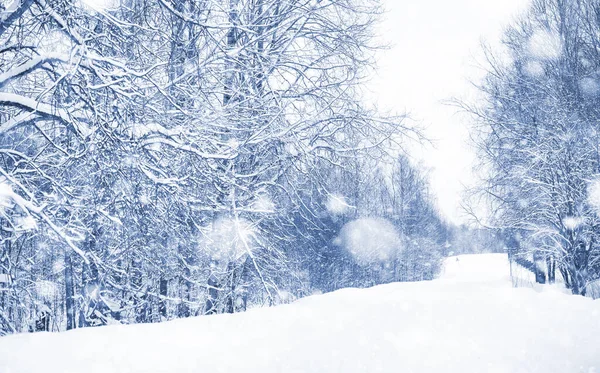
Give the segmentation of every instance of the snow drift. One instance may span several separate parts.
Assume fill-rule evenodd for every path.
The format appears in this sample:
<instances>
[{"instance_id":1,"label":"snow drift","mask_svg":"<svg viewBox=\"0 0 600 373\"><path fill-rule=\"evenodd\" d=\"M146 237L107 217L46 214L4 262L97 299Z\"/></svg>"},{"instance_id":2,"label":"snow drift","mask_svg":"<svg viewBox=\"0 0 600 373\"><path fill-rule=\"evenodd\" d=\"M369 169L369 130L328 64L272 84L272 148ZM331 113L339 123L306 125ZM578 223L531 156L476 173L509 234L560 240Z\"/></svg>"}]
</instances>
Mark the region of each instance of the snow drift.
<instances>
[{"instance_id":1,"label":"snow drift","mask_svg":"<svg viewBox=\"0 0 600 373\"><path fill-rule=\"evenodd\" d=\"M442 278L429 282L389 284L368 289L347 289L328 294L309 297L288 305L266 309L257 309L241 314L201 317L149 325L113 326L77 330L59 334L43 333L18 335L0 338L0 373L63 373L100 372L104 373L267 372L492 372L600 372L600 301L567 295L548 287L541 289L512 288L508 275L508 262L504 254L462 256L447 258Z\"/></svg>"}]
</instances>

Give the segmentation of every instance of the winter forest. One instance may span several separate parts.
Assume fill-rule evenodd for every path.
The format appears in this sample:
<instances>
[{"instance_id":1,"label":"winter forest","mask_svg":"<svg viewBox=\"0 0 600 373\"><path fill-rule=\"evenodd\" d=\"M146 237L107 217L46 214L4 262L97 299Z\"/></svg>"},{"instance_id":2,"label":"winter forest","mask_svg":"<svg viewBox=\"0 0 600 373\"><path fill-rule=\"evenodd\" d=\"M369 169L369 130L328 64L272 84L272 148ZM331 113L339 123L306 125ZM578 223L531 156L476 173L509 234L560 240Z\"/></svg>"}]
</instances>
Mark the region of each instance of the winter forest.
<instances>
[{"instance_id":1,"label":"winter forest","mask_svg":"<svg viewBox=\"0 0 600 373\"><path fill-rule=\"evenodd\" d=\"M399 103L396 111L385 110L374 103L367 85L377 71L377 55L387 48L378 26L388 6L380 0L0 0L0 336L121 324L147 324L185 318L206 318L292 303L301 298L348 288L366 288L387 283L429 281L443 275L446 258L461 254L495 253L507 255L513 287L526 282L535 289L552 284L574 302L600 298L600 3L596 0L530 0L518 15L504 22L499 43L481 43L483 78L472 82L478 92L474 99L448 97L448 105L468 118L468 143L477 156L472 168L478 179L461 193L462 222L450 219L439 209L439 198L430 182L431 169L417 155L437 145L426 126L411 118L411 108Z\"/></svg>"}]
</instances>

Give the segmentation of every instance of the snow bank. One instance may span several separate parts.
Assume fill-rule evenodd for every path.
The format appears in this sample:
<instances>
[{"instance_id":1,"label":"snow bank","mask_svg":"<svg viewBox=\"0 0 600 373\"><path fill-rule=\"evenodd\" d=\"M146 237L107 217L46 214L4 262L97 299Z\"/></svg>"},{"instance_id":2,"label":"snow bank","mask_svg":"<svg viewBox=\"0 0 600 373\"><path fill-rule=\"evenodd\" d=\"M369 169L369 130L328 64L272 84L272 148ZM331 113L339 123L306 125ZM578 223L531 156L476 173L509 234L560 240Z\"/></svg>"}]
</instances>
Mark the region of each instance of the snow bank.
<instances>
[{"instance_id":1,"label":"snow bank","mask_svg":"<svg viewBox=\"0 0 600 373\"><path fill-rule=\"evenodd\" d=\"M43 333L19 335L0 338L0 373L43 373L133 373L236 372L257 373L284 372L288 373L429 372L534 372L600 372L600 301L553 292L537 292L531 289L514 289L506 279L507 263L505 255L462 255L448 259L442 279L427 282L390 284L367 289L347 289L328 294L309 297L288 305L267 309L256 309L242 314L201 317L150 325L116 326L77 330L60 334Z\"/></svg>"},{"instance_id":2,"label":"snow bank","mask_svg":"<svg viewBox=\"0 0 600 373\"><path fill-rule=\"evenodd\" d=\"M495 282L499 285L503 285L510 286L511 282L510 276L509 261L506 254L472 254L470 255L462 255L450 257L445 260L440 277L441 280L454 280L478 283L487 282Z\"/></svg>"}]
</instances>

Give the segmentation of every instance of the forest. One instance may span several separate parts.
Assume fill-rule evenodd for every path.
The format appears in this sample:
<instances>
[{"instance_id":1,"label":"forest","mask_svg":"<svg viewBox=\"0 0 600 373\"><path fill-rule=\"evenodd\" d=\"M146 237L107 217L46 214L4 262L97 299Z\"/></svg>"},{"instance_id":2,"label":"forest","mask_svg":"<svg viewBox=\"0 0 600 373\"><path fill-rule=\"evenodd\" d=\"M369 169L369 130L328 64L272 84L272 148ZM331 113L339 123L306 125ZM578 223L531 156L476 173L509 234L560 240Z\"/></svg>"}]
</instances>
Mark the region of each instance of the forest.
<instances>
[{"instance_id":1,"label":"forest","mask_svg":"<svg viewBox=\"0 0 600 373\"><path fill-rule=\"evenodd\" d=\"M600 263L600 141L600 80L600 4L596 1L534 0L526 14L506 30L503 41L508 63L497 53L487 49L488 75L479 86L485 97L484 103L465 106L478 120L474 132L481 159L487 170L476 195L485 195L493 218L492 225L501 231L509 256L534 272L538 283L554 283L558 277L573 294L584 295L591 289L593 297L599 297Z\"/></svg>"},{"instance_id":2,"label":"forest","mask_svg":"<svg viewBox=\"0 0 600 373\"><path fill-rule=\"evenodd\" d=\"M37 330L62 330L115 323L146 323L204 314L241 312L247 308L285 303L309 294L385 282L430 279L435 275L450 229L435 209L425 178L403 151L407 139L420 139L419 130L406 126L402 116L382 116L361 101L361 85L371 70L374 48L372 26L382 10L375 1L265 0L116 1L101 10L83 1L11 1L0 14L0 277L0 334ZM359 254L347 249L355 241ZM362 229L363 239L352 232Z\"/></svg>"},{"instance_id":3,"label":"forest","mask_svg":"<svg viewBox=\"0 0 600 373\"><path fill-rule=\"evenodd\" d=\"M465 196L465 213L473 216L467 226L451 222L440 212L429 182L429 170L413 157L412 150L431 141L405 113L389 114L367 102L365 86L376 68L376 54L381 48L375 26L385 13L382 1L372 0L5 0L0 1L0 334L64 330L112 324L154 323L186 317L237 312L293 302L299 298L349 287L368 287L384 283L432 280L439 275L444 257L460 253L505 252L513 262L533 273L538 283L561 283L574 294L600 298L600 4L595 0L532 0L528 10L506 28L500 47L484 47L486 76L478 85L482 99L458 104L474 118L471 133L478 154L481 182ZM477 214L473 204L486 206L487 216Z\"/></svg>"}]
</instances>

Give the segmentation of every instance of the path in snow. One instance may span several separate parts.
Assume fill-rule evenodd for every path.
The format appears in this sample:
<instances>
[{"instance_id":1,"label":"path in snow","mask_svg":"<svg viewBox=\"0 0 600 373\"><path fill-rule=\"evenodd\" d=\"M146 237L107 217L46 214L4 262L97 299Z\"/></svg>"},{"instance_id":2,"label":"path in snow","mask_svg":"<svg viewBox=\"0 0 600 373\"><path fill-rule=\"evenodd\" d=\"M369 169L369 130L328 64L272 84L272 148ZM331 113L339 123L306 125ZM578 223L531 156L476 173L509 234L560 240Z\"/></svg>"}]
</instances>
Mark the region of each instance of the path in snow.
<instances>
[{"instance_id":1,"label":"path in snow","mask_svg":"<svg viewBox=\"0 0 600 373\"><path fill-rule=\"evenodd\" d=\"M347 289L328 294L305 298L290 305L254 310L241 314L201 317L150 325L115 326L77 330L59 334L43 333L18 335L0 338L0 373L81 373L85 372L126 373L242 372L246 373L371 372L545 372L573 372L600 373L600 301L568 295L546 288L539 290L511 287L506 256L501 254L484 254L448 258L441 279L427 282L390 284L367 289Z\"/></svg>"}]
</instances>

